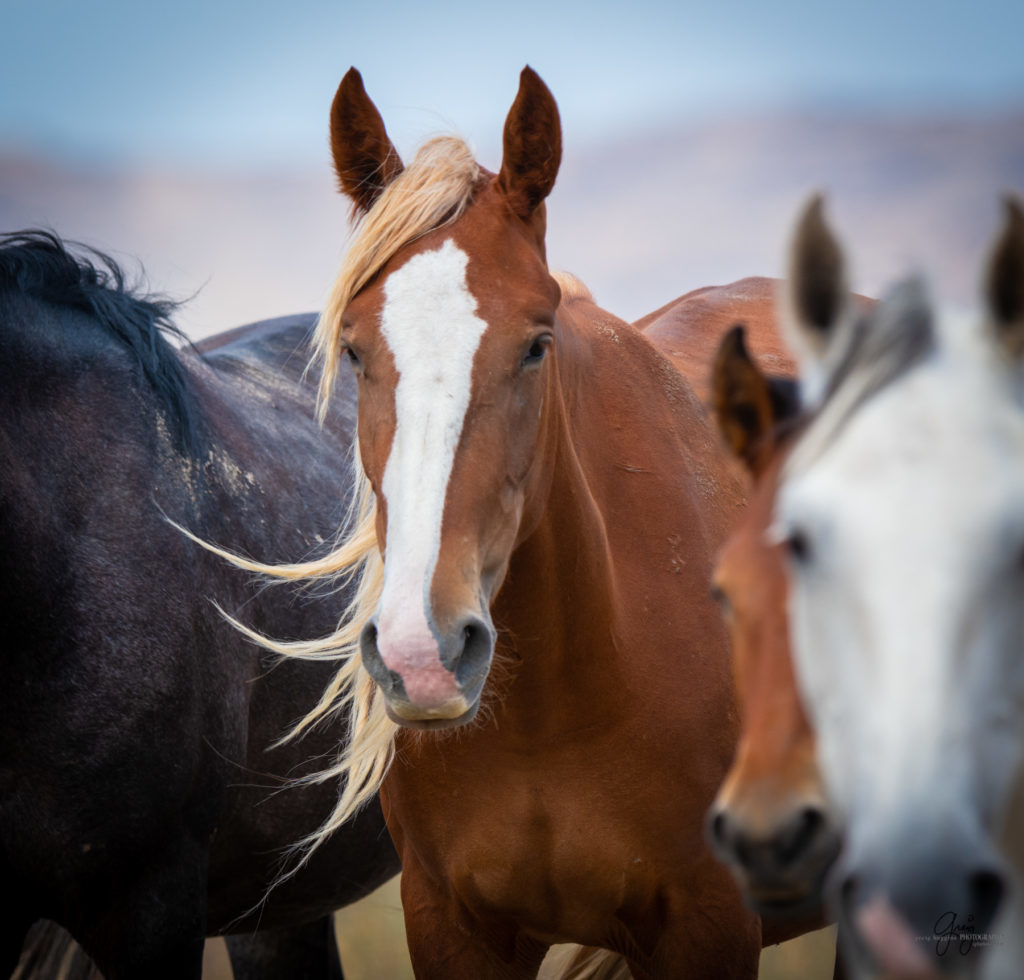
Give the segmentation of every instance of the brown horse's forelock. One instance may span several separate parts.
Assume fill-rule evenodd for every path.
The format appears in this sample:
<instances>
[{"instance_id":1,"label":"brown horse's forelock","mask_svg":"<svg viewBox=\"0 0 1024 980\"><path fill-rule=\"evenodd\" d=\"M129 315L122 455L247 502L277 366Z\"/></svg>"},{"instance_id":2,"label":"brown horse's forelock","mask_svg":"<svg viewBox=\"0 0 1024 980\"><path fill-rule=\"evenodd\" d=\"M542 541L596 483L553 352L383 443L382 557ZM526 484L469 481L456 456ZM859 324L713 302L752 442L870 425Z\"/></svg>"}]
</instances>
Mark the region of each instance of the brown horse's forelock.
<instances>
[{"instance_id":1,"label":"brown horse's forelock","mask_svg":"<svg viewBox=\"0 0 1024 980\"><path fill-rule=\"evenodd\" d=\"M314 339L315 358L322 366L319 399L322 416L337 374L342 313L352 299L400 249L431 231L455 221L469 204L483 172L466 143L457 137L443 136L429 141L422 146L412 163L385 188L371 208L358 220L355 236L348 249L338 276L329 294L318 322Z\"/></svg>"}]
</instances>

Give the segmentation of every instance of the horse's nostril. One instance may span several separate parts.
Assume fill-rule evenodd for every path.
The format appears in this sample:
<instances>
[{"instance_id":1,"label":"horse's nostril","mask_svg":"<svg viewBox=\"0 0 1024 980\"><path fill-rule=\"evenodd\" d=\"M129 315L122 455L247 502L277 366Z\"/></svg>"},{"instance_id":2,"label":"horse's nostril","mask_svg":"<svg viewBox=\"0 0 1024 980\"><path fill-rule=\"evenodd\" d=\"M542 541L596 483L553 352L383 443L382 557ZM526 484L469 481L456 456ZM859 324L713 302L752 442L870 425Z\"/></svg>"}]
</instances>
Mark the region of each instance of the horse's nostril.
<instances>
[{"instance_id":1,"label":"horse's nostril","mask_svg":"<svg viewBox=\"0 0 1024 980\"><path fill-rule=\"evenodd\" d=\"M462 646L454 666L456 681L462 688L467 689L481 683L489 668L493 652L494 640L493 631L481 620L471 616L464 624L461 631Z\"/></svg>"},{"instance_id":2,"label":"horse's nostril","mask_svg":"<svg viewBox=\"0 0 1024 980\"><path fill-rule=\"evenodd\" d=\"M1003 878L998 872L986 869L972 874L969 879L969 887L974 919L973 925L974 931L987 932L997 913L1002 902L1005 890Z\"/></svg>"},{"instance_id":3,"label":"horse's nostril","mask_svg":"<svg viewBox=\"0 0 1024 980\"><path fill-rule=\"evenodd\" d=\"M708 836L714 849L722 860L728 861L731 857L732 841L732 826L729 820L728 810L722 809L715 812L708 821Z\"/></svg>"},{"instance_id":4,"label":"horse's nostril","mask_svg":"<svg viewBox=\"0 0 1024 980\"><path fill-rule=\"evenodd\" d=\"M386 695L390 697L404 690L400 675L386 666L378 648L378 631L376 622L371 620L364 626L360 636L360 652L364 667Z\"/></svg>"},{"instance_id":5,"label":"horse's nostril","mask_svg":"<svg viewBox=\"0 0 1024 980\"><path fill-rule=\"evenodd\" d=\"M850 917L852 915L859 898L860 886L860 880L856 875L852 874L843 879L839 892L839 902L841 910Z\"/></svg>"},{"instance_id":6,"label":"horse's nostril","mask_svg":"<svg viewBox=\"0 0 1024 980\"><path fill-rule=\"evenodd\" d=\"M775 843L778 861L783 866L794 864L809 851L825 827L825 817L817 807L803 807L782 833L777 836Z\"/></svg>"}]
</instances>

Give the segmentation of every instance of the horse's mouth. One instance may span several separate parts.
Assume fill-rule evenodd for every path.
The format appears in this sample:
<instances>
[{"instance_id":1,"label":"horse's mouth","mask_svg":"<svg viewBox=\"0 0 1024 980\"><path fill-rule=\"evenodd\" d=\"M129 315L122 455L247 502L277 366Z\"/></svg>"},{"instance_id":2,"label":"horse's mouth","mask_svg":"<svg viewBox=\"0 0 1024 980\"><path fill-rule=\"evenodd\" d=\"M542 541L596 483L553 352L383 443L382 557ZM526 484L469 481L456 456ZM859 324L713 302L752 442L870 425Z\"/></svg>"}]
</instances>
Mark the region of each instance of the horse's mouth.
<instances>
[{"instance_id":1,"label":"horse's mouth","mask_svg":"<svg viewBox=\"0 0 1024 980\"><path fill-rule=\"evenodd\" d=\"M751 908L760 915L784 917L800 916L821 908L824 902L826 882L839 851L839 838L835 834L830 836L800 862L789 868L747 868L735 861L726 862L744 893Z\"/></svg>"},{"instance_id":2,"label":"horse's mouth","mask_svg":"<svg viewBox=\"0 0 1024 980\"><path fill-rule=\"evenodd\" d=\"M401 702L397 709L389 699L385 698L385 709L388 716L393 722L402 727L423 731L448 729L462 726L472 721L478 712L480 704L479 698L475 699L463 713L453 716L442 716L434 714L420 714L409 702Z\"/></svg>"},{"instance_id":3,"label":"horse's mouth","mask_svg":"<svg viewBox=\"0 0 1024 980\"><path fill-rule=\"evenodd\" d=\"M749 903L755 912L762 916L785 917L798 916L815 911L822 905L822 890L817 888L782 890L760 890L747 885Z\"/></svg>"}]
</instances>

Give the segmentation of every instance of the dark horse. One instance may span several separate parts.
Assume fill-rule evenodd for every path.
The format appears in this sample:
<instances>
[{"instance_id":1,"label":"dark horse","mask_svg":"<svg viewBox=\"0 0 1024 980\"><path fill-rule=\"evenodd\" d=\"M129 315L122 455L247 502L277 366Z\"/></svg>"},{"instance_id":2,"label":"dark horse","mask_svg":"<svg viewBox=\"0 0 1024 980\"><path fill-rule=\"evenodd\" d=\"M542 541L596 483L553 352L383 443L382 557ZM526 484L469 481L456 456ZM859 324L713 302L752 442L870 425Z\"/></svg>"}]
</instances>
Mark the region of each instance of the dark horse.
<instances>
[{"instance_id":1,"label":"dark horse","mask_svg":"<svg viewBox=\"0 0 1024 980\"><path fill-rule=\"evenodd\" d=\"M320 769L317 758L336 748L338 736L316 731L267 751L321 694L335 668L297 661L275 664L227 623L209 599L276 637L333 629L349 596L302 597L290 587L260 585L185 538L167 517L208 540L239 542L251 554L283 560L317 554L344 517L355 421L354 385L345 385L320 431L314 417L314 389L302 379L314 316L289 317L241 328L188 350L170 344L172 303L132 295L119 268L102 255L73 254L53 235L28 232L0 238L0 651L5 679L0 691L0 876L12 908L0 923L0 977L12 973L31 923L43 917L67 928L108 978L200 978L204 936L231 932L250 938L231 943L236 976L340 977L329 912L368 893L399 870L376 802L324 845L301 871L262 900L281 867L283 848L320 825L337 799L336 783L290 785L291 779Z\"/></svg>"}]
</instances>

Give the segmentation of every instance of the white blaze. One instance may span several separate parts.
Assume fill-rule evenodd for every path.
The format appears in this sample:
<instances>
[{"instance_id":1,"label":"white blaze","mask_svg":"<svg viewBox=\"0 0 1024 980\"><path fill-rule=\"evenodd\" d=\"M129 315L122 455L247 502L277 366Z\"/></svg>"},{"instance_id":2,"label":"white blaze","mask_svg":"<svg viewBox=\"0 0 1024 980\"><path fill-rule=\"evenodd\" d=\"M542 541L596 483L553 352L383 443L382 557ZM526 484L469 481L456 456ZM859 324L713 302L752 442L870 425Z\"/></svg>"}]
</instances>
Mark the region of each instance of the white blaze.
<instances>
[{"instance_id":1,"label":"white blaze","mask_svg":"<svg viewBox=\"0 0 1024 980\"><path fill-rule=\"evenodd\" d=\"M386 559L383 590L379 610L379 649L390 669L425 668L424 658L440 656L428 617L430 585L438 557L447 488L469 401L474 357L487 324L476 313L477 305L466 284L467 255L449 239L438 249L415 256L386 280L381 322L382 335L392 353L398 374L395 396L396 429L381 488L387 503Z\"/></svg>"}]
</instances>

